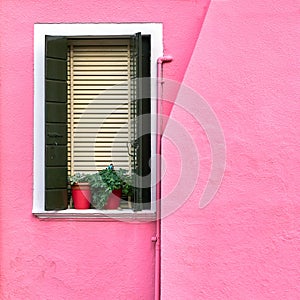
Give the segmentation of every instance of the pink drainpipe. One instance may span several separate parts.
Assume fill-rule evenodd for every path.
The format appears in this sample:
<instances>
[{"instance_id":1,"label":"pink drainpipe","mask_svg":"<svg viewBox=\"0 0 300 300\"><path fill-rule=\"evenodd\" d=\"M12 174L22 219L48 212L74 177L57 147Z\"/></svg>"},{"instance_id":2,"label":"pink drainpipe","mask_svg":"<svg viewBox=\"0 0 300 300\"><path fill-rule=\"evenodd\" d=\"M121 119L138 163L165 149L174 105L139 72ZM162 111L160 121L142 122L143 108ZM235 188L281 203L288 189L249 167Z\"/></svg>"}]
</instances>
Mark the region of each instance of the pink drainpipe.
<instances>
[{"instance_id":1,"label":"pink drainpipe","mask_svg":"<svg viewBox=\"0 0 300 300\"><path fill-rule=\"evenodd\" d=\"M161 202L160 204L161 196L161 187L160 183L161 177L161 162L160 158L161 152L162 125L162 115L163 77L163 64L171 61L174 59L170 56L165 56L158 58L157 63L157 182L158 180L156 195L156 214L157 212L156 221L156 236L152 238L152 241L156 243L155 248L155 300L160 300L160 286L161 248Z\"/></svg>"}]
</instances>

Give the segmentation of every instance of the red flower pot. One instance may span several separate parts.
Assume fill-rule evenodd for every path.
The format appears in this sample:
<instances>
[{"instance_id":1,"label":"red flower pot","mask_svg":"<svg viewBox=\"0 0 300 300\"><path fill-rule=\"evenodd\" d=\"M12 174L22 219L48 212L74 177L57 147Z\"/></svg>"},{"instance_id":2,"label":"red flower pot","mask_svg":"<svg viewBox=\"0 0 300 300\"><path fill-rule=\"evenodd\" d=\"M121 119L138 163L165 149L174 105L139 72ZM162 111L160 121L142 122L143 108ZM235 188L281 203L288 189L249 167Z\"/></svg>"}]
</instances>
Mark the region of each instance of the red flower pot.
<instances>
[{"instance_id":1,"label":"red flower pot","mask_svg":"<svg viewBox=\"0 0 300 300\"><path fill-rule=\"evenodd\" d=\"M113 190L111 194L109 196L107 200L107 202L104 206L104 209L118 209L120 205L121 197L122 193L122 189L117 189L119 190Z\"/></svg>"},{"instance_id":2,"label":"red flower pot","mask_svg":"<svg viewBox=\"0 0 300 300\"><path fill-rule=\"evenodd\" d=\"M87 183L77 183L73 185L72 186L72 198L74 203L74 207L77 209L90 209L91 197L90 185Z\"/></svg>"}]
</instances>

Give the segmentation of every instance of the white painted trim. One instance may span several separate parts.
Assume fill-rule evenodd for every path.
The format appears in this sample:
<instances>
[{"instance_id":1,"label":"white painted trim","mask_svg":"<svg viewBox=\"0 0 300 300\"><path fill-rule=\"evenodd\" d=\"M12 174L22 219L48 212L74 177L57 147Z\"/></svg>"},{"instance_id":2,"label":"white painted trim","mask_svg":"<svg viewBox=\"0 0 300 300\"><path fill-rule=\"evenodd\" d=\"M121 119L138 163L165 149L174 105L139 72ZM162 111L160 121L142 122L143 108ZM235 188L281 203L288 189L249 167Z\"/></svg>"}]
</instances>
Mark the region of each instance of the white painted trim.
<instances>
[{"instance_id":1,"label":"white painted trim","mask_svg":"<svg viewBox=\"0 0 300 300\"><path fill-rule=\"evenodd\" d=\"M157 59L163 55L163 29L161 23L122 23L80 24L61 24L35 24L34 27L34 155L33 208L32 212L38 216L49 215L44 209L45 197L45 155L44 151L45 137L45 118L44 114L45 108L45 84L44 80L45 76L45 35L73 37L84 37L88 36L93 37L133 36L137 31L145 35L151 35L151 78L156 78ZM151 80L151 113L156 116L156 101L157 89L156 80ZM156 210L156 187L154 184L151 190L152 205L151 210ZM156 134L152 134L151 141L152 146L151 149L152 157L154 157L156 152ZM151 163L152 175L152 182L156 182L156 163L153 159ZM156 118L151 118L151 132L156 133ZM65 210L63 215L73 214L69 210Z\"/></svg>"},{"instance_id":2,"label":"white painted trim","mask_svg":"<svg viewBox=\"0 0 300 300\"><path fill-rule=\"evenodd\" d=\"M150 222L156 220L156 213L152 211L145 211L147 210L142 211L134 212L128 209L119 211L120 210L113 210L109 211L105 210L100 210L92 209L84 210L68 209L70 210L54 211L49 211L37 213L33 214L39 218L47 220L56 219L65 219L83 221L92 219L94 221L112 221L135 222Z\"/></svg>"}]
</instances>

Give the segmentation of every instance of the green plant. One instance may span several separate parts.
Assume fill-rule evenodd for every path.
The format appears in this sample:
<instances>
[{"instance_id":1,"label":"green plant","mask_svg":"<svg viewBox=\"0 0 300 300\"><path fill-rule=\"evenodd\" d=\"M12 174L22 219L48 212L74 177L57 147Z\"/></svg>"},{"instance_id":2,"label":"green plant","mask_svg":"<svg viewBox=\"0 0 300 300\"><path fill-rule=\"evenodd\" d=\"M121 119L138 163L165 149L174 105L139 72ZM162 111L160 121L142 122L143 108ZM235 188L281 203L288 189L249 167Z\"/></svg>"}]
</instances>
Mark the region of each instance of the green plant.
<instances>
[{"instance_id":1,"label":"green plant","mask_svg":"<svg viewBox=\"0 0 300 300\"><path fill-rule=\"evenodd\" d=\"M89 174L81 173L75 173L75 174L69 177L69 181L71 186L77 183L89 182L88 175L89 177Z\"/></svg>"},{"instance_id":2,"label":"green plant","mask_svg":"<svg viewBox=\"0 0 300 300\"><path fill-rule=\"evenodd\" d=\"M108 191L105 186L105 185L99 173L99 172L92 174L88 174L88 181L90 185L92 196L92 204L95 208L100 209L105 205L108 193Z\"/></svg>"},{"instance_id":3,"label":"green plant","mask_svg":"<svg viewBox=\"0 0 300 300\"><path fill-rule=\"evenodd\" d=\"M102 170L92 174L79 173L75 173L74 175L69 177L70 184L72 185L79 182L89 182L92 195L92 205L98 209L102 209L106 202L108 197L112 192L114 190L122 189L122 194L130 197L133 193L132 181L131 177L125 169L114 170L113 167L111 167Z\"/></svg>"},{"instance_id":4,"label":"green plant","mask_svg":"<svg viewBox=\"0 0 300 300\"><path fill-rule=\"evenodd\" d=\"M122 182L122 191L123 195L128 196L133 196L133 183L132 176L128 174L128 172L127 171L123 169L120 169L116 171L118 176L121 178Z\"/></svg>"},{"instance_id":5,"label":"green plant","mask_svg":"<svg viewBox=\"0 0 300 300\"><path fill-rule=\"evenodd\" d=\"M97 173L90 176L89 181L91 187L92 195L92 202L95 207L99 209L103 208L106 203L108 197L112 192L114 190L122 189L122 194L130 196L132 193L132 182L130 177L125 169L114 170L113 168L108 168L102 170Z\"/></svg>"}]
</instances>

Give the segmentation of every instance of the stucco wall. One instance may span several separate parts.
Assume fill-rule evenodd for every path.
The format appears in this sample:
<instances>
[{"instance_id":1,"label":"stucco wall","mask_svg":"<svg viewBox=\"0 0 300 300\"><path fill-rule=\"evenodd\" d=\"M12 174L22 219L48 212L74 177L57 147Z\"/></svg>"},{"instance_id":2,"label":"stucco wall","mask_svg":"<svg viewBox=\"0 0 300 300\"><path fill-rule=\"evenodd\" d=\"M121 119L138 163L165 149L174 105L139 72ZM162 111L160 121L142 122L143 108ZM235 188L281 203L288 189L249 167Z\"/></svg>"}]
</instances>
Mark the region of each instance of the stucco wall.
<instances>
[{"instance_id":1,"label":"stucco wall","mask_svg":"<svg viewBox=\"0 0 300 300\"><path fill-rule=\"evenodd\" d=\"M114 0L109 2L92 0L58 1L27 1L3 0L0 7L0 35L1 39L0 56L0 137L0 243L1 299L153 299L154 289L154 246L150 239L155 233L155 224L130 224L119 222L81 222L59 221L41 221L32 216L33 145L33 31L34 23L142 22L162 22L164 27L164 42L165 52L170 53L175 57L174 61L167 71L168 77L178 81L182 79L198 36L205 11L205 2L195 1L187 3L179 1L165 1L158 3L151 1L126 1Z\"/></svg>"},{"instance_id":2,"label":"stucco wall","mask_svg":"<svg viewBox=\"0 0 300 300\"><path fill-rule=\"evenodd\" d=\"M200 166L199 180L196 187L189 199L175 212L162 220L162 299L299 299L300 295L300 184L300 144L299 63L300 59L299 42L300 34L299 1L246 1L216 0L211 2L206 18L183 82L202 96L214 111L221 125L226 142L226 168L222 184L215 198L203 209L199 209L199 202L207 180L211 161L209 139L196 121L184 115L176 105L170 117L188 130L195 142L200 157L194 159L194 167ZM167 137L163 140L163 150L164 156L166 167L172 168L174 176L164 177L163 196L169 195L180 177L181 156L179 151ZM167 213L169 203L163 203L163 214ZM173 195L172 201L185 202Z\"/></svg>"}]
</instances>

